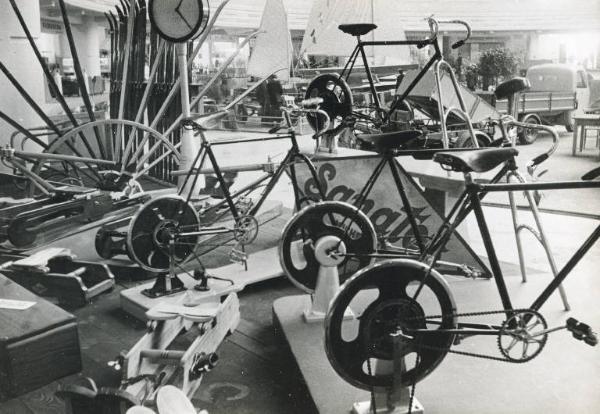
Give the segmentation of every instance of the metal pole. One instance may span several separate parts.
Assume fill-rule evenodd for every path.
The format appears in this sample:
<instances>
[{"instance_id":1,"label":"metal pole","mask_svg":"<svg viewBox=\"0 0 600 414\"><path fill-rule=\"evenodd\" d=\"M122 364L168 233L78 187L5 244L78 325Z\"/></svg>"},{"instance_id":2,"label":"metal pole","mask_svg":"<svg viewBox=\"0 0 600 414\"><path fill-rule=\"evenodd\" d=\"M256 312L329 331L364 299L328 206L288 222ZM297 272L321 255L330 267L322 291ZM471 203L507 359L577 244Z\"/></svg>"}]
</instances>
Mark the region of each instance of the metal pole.
<instances>
[{"instance_id":1,"label":"metal pole","mask_svg":"<svg viewBox=\"0 0 600 414\"><path fill-rule=\"evenodd\" d=\"M136 14L134 6L130 7L127 26L127 36L125 45L124 58L123 71L121 85L121 91L119 103L119 108L118 119L123 119L125 103L125 93L127 89L127 84L129 68L130 54L135 18ZM114 149L115 153L115 159L120 161L121 151L121 144L123 128L117 128L116 144Z\"/></svg>"},{"instance_id":2,"label":"metal pole","mask_svg":"<svg viewBox=\"0 0 600 414\"><path fill-rule=\"evenodd\" d=\"M190 108L188 71L187 52L187 43L178 43L176 47L179 69L179 76L181 83L181 101L182 109L181 116L185 118L189 117L191 113ZM192 162L194 158L189 155L197 154L199 149L198 140L194 139L193 131L188 129L183 129L181 140L181 151L180 168L187 170L193 168ZM184 185L183 176L178 179L178 189L180 194L184 191L192 192L195 189L190 186L187 188L180 188ZM204 180L202 180L201 185L204 186Z\"/></svg>"}]
</instances>

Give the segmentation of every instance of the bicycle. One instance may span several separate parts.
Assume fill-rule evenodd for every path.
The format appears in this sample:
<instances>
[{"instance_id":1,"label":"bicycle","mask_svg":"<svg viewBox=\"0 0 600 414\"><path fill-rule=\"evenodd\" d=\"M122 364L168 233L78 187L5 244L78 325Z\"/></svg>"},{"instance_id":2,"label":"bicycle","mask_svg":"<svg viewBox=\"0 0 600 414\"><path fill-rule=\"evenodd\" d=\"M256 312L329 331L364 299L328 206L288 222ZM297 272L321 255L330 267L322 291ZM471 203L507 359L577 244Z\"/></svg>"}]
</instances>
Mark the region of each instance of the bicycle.
<instances>
[{"instance_id":1,"label":"bicycle","mask_svg":"<svg viewBox=\"0 0 600 414\"><path fill-rule=\"evenodd\" d=\"M443 242L436 244L427 243L427 230L417 218L417 214L410 201L403 179L415 184L401 165L395 158L399 156L411 156L418 159L430 159L440 150L434 149L408 150L402 148L402 142L395 139L390 139L388 133L371 134L371 141L378 149L378 155L367 157L374 160L376 165L360 191L344 202L331 200L331 195L326 193L326 198L310 191L318 185L322 189L327 187L322 176L319 182L313 178L304 185L306 194L325 201L308 206L297 213L285 227L280 245L280 263L294 285L311 294L316 289L318 262L314 254L314 247L319 238L329 234L337 237L347 250L345 259L337 266L341 284L358 270L378 259L406 257L421 260L433 260L438 268L447 273L453 273L475 278L492 278L492 273L482 261L475 259L479 268L440 260L439 256L434 259L435 255L441 255L455 231L448 232ZM405 216L405 226L399 225L400 232L392 231L387 234L381 234L387 230L383 225L376 231L375 226L362 210L371 210L374 203L369 196L386 167L390 169L395 185L395 189L401 200L400 210ZM517 127L526 127L548 132L552 137L552 145L548 150L530 160L527 167L529 175L533 176L536 168L556 151L559 138L555 130L547 126L524 124L507 115L494 122L502 133L504 142L510 142L509 131ZM504 178L525 182L515 163L506 163L490 178L490 183L498 183ZM497 88L497 95L506 98L526 88L527 84L523 77L505 82ZM320 175L335 174L334 170L326 165L320 168ZM464 208L457 223L463 222L472 208ZM473 149L450 149L451 152L478 151ZM316 135L322 135L332 132L324 131ZM359 162L367 158L358 157ZM564 297L565 307L569 306ZM512 136L514 146L516 137ZM393 245L398 241L402 245Z\"/></svg>"},{"instance_id":2,"label":"bicycle","mask_svg":"<svg viewBox=\"0 0 600 414\"><path fill-rule=\"evenodd\" d=\"M299 193L295 173L296 163L305 164L315 179L316 171L309 157L301 152L291 118L320 109L293 108L285 107L281 109L288 129L285 134L275 134L280 127L271 128L269 136L263 137L210 141L205 134L228 115L228 111L223 110L182 120L181 127L193 130L202 143L192 163L193 167L186 171L175 171L172 176L185 176L176 195L160 196L144 204L132 218L113 223L100 231L96 237L96 248L101 257L110 258L117 254L126 254L142 268L149 271L159 273L168 271L173 272L174 267L184 270L184 264L189 260L196 260L201 267L198 251L205 237L224 235L237 242L231 253L231 259L245 262L245 246L252 243L258 235L259 225L256 215L283 173L288 169L294 192L295 207L300 209L307 200ZM278 164L270 160L266 163L223 168L219 165L213 150L215 146L268 141L289 139L291 145L282 161ZM196 187L200 174L215 174L220 194L212 194L214 203L210 204L194 200L194 191L185 192ZM264 174L236 191L230 191L230 182L224 175L231 172L263 170ZM255 201L250 198L252 192L265 187ZM322 190L316 185L316 192L324 196ZM117 230L127 224L127 231Z\"/></svg>"},{"instance_id":3,"label":"bicycle","mask_svg":"<svg viewBox=\"0 0 600 414\"><path fill-rule=\"evenodd\" d=\"M390 387L398 378L396 374L383 375L364 369L364 361L380 360L390 361L397 357L412 355L411 363L401 374L401 386L414 388L415 384L432 372L449 353L514 363L522 363L532 360L544 349L549 333L563 329L570 331L574 338L593 346L597 344L597 337L589 325L570 317L563 326L550 328L540 312L541 308L600 237L600 223L580 246L554 278L528 307L515 309L508 291L482 207L481 198L485 193L498 192L595 188L600 188L600 181L590 181L600 176L600 168L596 168L583 176L581 181L537 183L480 183L475 180L473 174L487 172L503 164L514 165L518 151L514 148L496 148L467 152L439 152L432 157L443 169L462 173L466 187L428 246L441 246L460 220L466 210L473 210L490 264L494 281L502 303L502 309L488 311L460 313L451 291L443 276L433 266L438 253L428 260L396 259L383 261L362 269L346 281L330 306L326 321L325 345L328 357L337 373L356 386L372 391L376 387ZM451 349L465 338L483 336L496 336L500 355L494 355ZM364 301L358 332L351 338L341 334L345 310L367 292L371 292ZM493 321L476 323L459 321L459 318L493 316L504 317L502 324ZM394 335L402 335L402 346L394 349ZM341 251L333 249L328 254L344 256Z\"/></svg>"},{"instance_id":4,"label":"bicycle","mask_svg":"<svg viewBox=\"0 0 600 414\"><path fill-rule=\"evenodd\" d=\"M320 107L326 112L331 120L351 116L358 120L357 129L366 133L364 138L368 140L367 134L386 132L390 134L388 138L403 141L403 146L410 148L449 148L451 143L458 143L462 146L467 146L470 141L457 134L450 137L447 122L451 115L456 122L465 121L472 147L487 146L493 140L484 132L474 130L461 90L451 67L443 58L438 41L439 24L450 24L464 26L466 33L465 37L452 45L453 49L459 48L467 42L471 35L470 25L462 20L441 21L430 17L427 19L431 35L425 39L397 41L364 41L360 38L378 27L374 24L346 24L338 26L341 31L356 37L357 43L340 74L334 73L323 74L314 78L307 87L305 98L321 97L325 100ZM404 89L400 95L396 95L389 108L384 108L381 103L365 51L365 47L386 46L415 46L420 49L430 45L435 53ZM441 140L431 133L431 126L419 125L413 120L397 122L393 120L393 114L400 109L412 113L413 109L407 98L432 67L437 91L437 115L440 121ZM365 70L369 88L374 103L366 108L355 110L352 93L347 81L360 55ZM449 73L451 83L459 103L459 107L444 108L442 86L442 71ZM314 130L320 130L321 122L317 115L308 115L307 119Z\"/></svg>"}]
</instances>

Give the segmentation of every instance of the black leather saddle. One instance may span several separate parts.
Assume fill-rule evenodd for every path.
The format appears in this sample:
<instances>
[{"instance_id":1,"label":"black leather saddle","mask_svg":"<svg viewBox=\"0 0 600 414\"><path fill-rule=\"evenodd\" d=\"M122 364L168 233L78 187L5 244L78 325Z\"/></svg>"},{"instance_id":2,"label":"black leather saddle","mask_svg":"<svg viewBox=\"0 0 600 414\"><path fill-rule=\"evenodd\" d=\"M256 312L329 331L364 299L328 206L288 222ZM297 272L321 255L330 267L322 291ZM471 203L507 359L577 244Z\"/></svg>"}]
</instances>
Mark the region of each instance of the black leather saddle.
<instances>
[{"instance_id":1,"label":"black leather saddle","mask_svg":"<svg viewBox=\"0 0 600 414\"><path fill-rule=\"evenodd\" d=\"M441 164L446 169L463 173L474 172L480 173L489 171L493 169L504 162L509 160L519 154L515 148L492 148L490 149L485 149L460 152L438 152L433 156L433 160Z\"/></svg>"},{"instance_id":2,"label":"black leather saddle","mask_svg":"<svg viewBox=\"0 0 600 414\"><path fill-rule=\"evenodd\" d=\"M418 130L404 130L402 131L397 131L374 134L360 134L356 137L365 142L372 144L377 152L388 152L392 150L399 149L405 146L412 140L423 134Z\"/></svg>"},{"instance_id":3,"label":"black leather saddle","mask_svg":"<svg viewBox=\"0 0 600 414\"><path fill-rule=\"evenodd\" d=\"M368 23L359 23L355 24L342 24L338 26L338 29L345 33L349 34L353 36L360 36L364 35L377 28L377 25Z\"/></svg>"},{"instance_id":4,"label":"black leather saddle","mask_svg":"<svg viewBox=\"0 0 600 414\"><path fill-rule=\"evenodd\" d=\"M506 99L513 95L514 93L521 92L530 88L531 86L530 82L527 78L521 77L516 77L498 85L495 91L495 95L497 99Z\"/></svg>"},{"instance_id":5,"label":"black leather saddle","mask_svg":"<svg viewBox=\"0 0 600 414\"><path fill-rule=\"evenodd\" d=\"M220 111L204 114L194 114L188 118L184 118L182 122L184 125L187 124L193 123L195 127L197 127L203 130L208 130L217 128L219 125L219 121L221 121L224 117L228 115L229 111L225 110L220 110Z\"/></svg>"}]
</instances>

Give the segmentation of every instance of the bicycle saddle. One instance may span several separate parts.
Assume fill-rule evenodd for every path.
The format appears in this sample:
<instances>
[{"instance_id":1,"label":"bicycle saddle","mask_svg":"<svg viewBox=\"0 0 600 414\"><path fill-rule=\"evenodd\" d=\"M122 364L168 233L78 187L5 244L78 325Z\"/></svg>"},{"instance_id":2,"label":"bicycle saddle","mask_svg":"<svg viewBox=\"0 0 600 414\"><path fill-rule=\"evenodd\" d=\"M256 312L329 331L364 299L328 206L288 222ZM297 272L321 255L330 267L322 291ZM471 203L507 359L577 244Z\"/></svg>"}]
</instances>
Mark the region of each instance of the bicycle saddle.
<instances>
[{"instance_id":1,"label":"bicycle saddle","mask_svg":"<svg viewBox=\"0 0 600 414\"><path fill-rule=\"evenodd\" d=\"M373 24L365 23L358 23L356 24L342 24L338 26L338 29L345 33L349 34L353 36L359 36L364 35L377 28L377 25Z\"/></svg>"},{"instance_id":2,"label":"bicycle saddle","mask_svg":"<svg viewBox=\"0 0 600 414\"><path fill-rule=\"evenodd\" d=\"M522 77L516 77L498 85L495 91L495 95L497 99L506 99L515 93L524 91L531 87L530 81L526 78Z\"/></svg>"},{"instance_id":3,"label":"bicycle saddle","mask_svg":"<svg viewBox=\"0 0 600 414\"><path fill-rule=\"evenodd\" d=\"M394 149L398 149L406 145L410 141L416 138L422 134L420 130L405 130L401 131L397 131L374 134L357 134L357 138L358 138L373 145L377 152L386 152Z\"/></svg>"},{"instance_id":4,"label":"bicycle saddle","mask_svg":"<svg viewBox=\"0 0 600 414\"><path fill-rule=\"evenodd\" d=\"M476 172L480 173L489 171L506 161L519 154L515 148L492 148L490 149L485 149L460 152L438 152L433 156L433 160L439 163L444 167L453 171L465 173L472 172Z\"/></svg>"},{"instance_id":5,"label":"bicycle saddle","mask_svg":"<svg viewBox=\"0 0 600 414\"><path fill-rule=\"evenodd\" d=\"M220 110L220 111L204 114L193 114L189 117L182 120L183 124L189 123L193 123L195 127L205 130L215 129L218 125L219 121L228 114L228 110Z\"/></svg>"}]
</instances>

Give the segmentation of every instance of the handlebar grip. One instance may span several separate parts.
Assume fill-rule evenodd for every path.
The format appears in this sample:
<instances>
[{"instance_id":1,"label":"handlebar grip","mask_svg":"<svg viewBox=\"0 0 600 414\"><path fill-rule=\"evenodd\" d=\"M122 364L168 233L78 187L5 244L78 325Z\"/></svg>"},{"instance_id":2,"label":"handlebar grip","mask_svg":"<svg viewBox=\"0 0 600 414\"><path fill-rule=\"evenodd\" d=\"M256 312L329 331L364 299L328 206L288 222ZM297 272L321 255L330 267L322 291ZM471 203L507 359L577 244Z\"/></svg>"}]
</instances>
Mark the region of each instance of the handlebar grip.
<instances>
[{"instance_id":1,"label":"handlebar grip","mask_svg":"<svg viewBox=\"0 0 600 414\"><path fill-rule=\"evenodd\" d=\"M460 40L458 41L451 46L453 48L451 49L456 49L464 45L465 44L465 40Z\"/></svg>"},{"instance_id":2,"label":"handlebar grip","mask_svg":"<svg viewBox=\"0 0 600 414\"><path fill-rule=\"evenodd\" d=\"M545 153L537 156L532 159L530 164L532 167L540 164L549 158L549 154Z\"/></svg>"},{"instance_id":3,"label":"handlebar grip","mask_svg":"<svg viewBox=\"0 0 600 414\"><path fill-rule=\"evenodd\" d=\"M323 99L319 97L315 97L317 98L312 98L306 99L301 101L300 104L303 107L314 107L322 103L323 101Z\"/></svg>"},{"instance_id":4,"label":"handlebar grip","mask_svg":"<svg viewBox=\"0 0 600 414\"><path fill-rule=\"evenodd\" d=\"M589 181L594 179L598 177L600 177L600 167L598 167L588 172L581 177L582 180Z\"/></svg>"}]
</instances>

